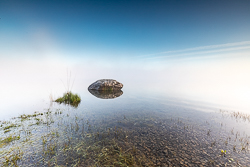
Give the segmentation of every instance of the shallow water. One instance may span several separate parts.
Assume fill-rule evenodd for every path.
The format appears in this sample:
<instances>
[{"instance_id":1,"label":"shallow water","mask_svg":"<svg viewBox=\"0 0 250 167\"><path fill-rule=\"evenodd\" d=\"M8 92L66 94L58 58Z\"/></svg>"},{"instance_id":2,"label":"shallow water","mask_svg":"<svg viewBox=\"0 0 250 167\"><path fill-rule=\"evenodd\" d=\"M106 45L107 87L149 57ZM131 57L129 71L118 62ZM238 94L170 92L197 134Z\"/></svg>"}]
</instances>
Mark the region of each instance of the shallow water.
<instances>
[{"instance_id":1,"label":"shallow water","mask_svg":"<svg viewBox=\"0 0 250 167\"><path fill-rule=\"evenodd\" d=\"M32 107L13 116L1 120L0 137L1 137L0 150L0 162L1 166L99 166L202 166L247 166L250 162L249 150L250 130L250 119L249 115L232 111L226 111L217 107L213 107L196 102L192 102L179 99L136 92L128 91L123 91L123 94L116 98L110 99L100 99L85 90L80 93L82 101L77 108L62 104L50 103L46 100L41 100L36 110Z\"/></svg>"}]
</instances>

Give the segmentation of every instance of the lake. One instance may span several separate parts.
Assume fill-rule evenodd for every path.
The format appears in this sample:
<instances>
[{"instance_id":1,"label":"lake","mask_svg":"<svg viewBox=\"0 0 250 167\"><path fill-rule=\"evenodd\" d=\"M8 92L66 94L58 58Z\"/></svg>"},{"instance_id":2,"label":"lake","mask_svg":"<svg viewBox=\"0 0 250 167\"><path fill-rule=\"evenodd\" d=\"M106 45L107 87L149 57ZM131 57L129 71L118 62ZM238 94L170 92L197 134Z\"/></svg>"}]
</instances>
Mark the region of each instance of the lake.
<instances>
[{"instance_id":1,"label":"lake","mask_svg":"<svg viewBox=\"0 0 250 167\"><path fill-rule=\"evenodd\" d=\"M80 166L87 167L170 167L189 166L193 167L212 166L222 167L231 166L250 166L249 144L250 136L250 1L137 1L111 1L21 0L0 0L0 166L76 167ZM108 92L88 91L88 86L100 79L115 79L124 85L121 92ZM73 95L69 93L77 94L73 105L63 103L63 94ZM80 103L76 102L81 98Z\"/></svg>"},{"instance_id":2,"label":"lake","mask_svg":"<svg viewBox=\"0 0 250 167\"><path fill-rule=\"evenodd\" d=\"M78 107L51 102L49 96L54 99L53 94L43 88L40 89L38 94L34 91L23 92L23 91L16 92L15 100L8 103L7 99L3 105L2 103L0 129L0 162L1 166L214 166L218 165L223 166L247 166L250 162L249 150L250 130L249 126L250 122L250 117L247 113L229 110L222 108L213 104L167 96L167 94L145 89L143 90L131 89L125 86L122 93L101 96L87 90L87 85L92 83L86 82L82 87L78 86L74 87L72 91L80 95L82 100ZM109 100L102 97L111 97Z\"/></svg>"}]
</instances>

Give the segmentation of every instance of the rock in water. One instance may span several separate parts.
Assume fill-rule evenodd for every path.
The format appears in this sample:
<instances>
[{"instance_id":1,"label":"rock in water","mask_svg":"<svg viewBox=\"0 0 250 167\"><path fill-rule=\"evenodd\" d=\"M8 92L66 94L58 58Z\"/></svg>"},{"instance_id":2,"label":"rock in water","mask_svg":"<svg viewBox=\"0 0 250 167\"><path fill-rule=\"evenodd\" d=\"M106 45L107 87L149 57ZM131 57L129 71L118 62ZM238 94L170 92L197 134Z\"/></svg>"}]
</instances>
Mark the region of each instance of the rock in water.
<instances>
[{"instance_id":1,"label":"rock in water","mask_svg":"<svg viewBox=\"0 0 250 167\"><path fill-rule=\"evenodd\" d=\"M102 80L98 80L90 85L88 88L90 90L103 90L108 91L117 90L121 90L123 86L123 84L115 80L111 79L100 79Z\"/></svg>"}]
</instances>

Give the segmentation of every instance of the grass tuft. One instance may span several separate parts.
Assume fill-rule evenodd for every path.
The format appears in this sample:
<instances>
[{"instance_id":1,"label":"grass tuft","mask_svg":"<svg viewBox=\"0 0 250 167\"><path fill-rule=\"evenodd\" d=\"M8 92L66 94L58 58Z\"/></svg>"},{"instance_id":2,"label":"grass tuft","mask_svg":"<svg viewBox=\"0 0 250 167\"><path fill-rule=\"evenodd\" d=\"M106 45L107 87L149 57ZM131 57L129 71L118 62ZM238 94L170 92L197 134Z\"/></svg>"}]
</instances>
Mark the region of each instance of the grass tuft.
<instances>
[{"instance_id":1,"label":"grass tuft","mask_svg":"<svg viewBox=\"0 0 250 167\"><path fill-rule=\"evenodd\" d=\"M61 97L55 100L55 102L57 102L61 104L62 103L68 104L74 107L78 107L79 103L81 102L81 98L76 94L74 94L71 92L66 92L68 93L64 93L63 97Z\"/></svg>"}]
</instances>

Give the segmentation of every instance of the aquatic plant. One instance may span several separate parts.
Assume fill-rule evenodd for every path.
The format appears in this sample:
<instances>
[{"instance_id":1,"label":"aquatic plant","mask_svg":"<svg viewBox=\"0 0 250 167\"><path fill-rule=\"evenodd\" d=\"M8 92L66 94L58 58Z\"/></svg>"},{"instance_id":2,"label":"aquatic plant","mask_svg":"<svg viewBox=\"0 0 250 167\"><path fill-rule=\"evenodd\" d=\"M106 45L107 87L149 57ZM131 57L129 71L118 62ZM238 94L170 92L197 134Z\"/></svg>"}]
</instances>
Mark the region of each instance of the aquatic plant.
<instances>
[{"instance_id":1,"label":"aquatic plant","mask_svg":"<svg viewBox=\"0 0 250 167\"><path fill-rule=\"evenodd\" d=\"M7 125L9 126L4 127L4 130L8 130L13 127L16 127L18 125L11 123L13 124Z\"/></svg>"},{"instance_id":2,"label":"aquatic plant","mask_svg":"<svg viewBox=\"0 0 250 167\"><path fill-rule=\"evenodd\" d=\"M187 122L182 118L159 118L149 115L141 115L126 113L126 117L122 112L115 115L104 115L98 114L88 111L81 113L76 110L63 110L50 108L45 110L40 113L36 112L29 115L22 115L10 121L2 121L0 131L2 135L0 138L0 166L165 166L182 166L186 165L193 166L215 166L218 164L226 164L230 166L246 166L249 162L249 151L248 147L249 143L249 136L230 127L225 135L221 133L221 138L217 138L218 131L211 126L207 127L208 123L203 127ZM215 127L220 127L222 123L218 123ZM3 133L8 130L12 131L8 133ZM227 136L234 134L235 139L231 136ZM12 127L4 129L12 124ZM16 133L10 135L11 132ZM194 150L190 152L187 150ZM221 150L222 148L227 150Z\"/></svg>"},{"instance_id":3,"label":"aquatic plant","mask_svg":"<svg viewBox=\"0 0 250 167\"><path fill-rule=\"evenodd\" d=\"M71 72L70 70L69 72L67 68L67 85L66 86L62 80L61 80L66 90L66 92L71 92L72 88L73 88L74 82L75 79L74 78L72 85L71 82Z\"/></svg>"},{"instance_id":4,"label":"aquatic plant","mask_svg":"<svg viewBox=\"0 0 250 167\"><path fill-rule=\"evenodd\" d=\"M61 97L55 100L55 102L57 102L61 104L61 103L70 104L72 106L77 107L81 101L80 95L79 97L77 94L73 94L72 92L66 92L68 93L64 93L63 97Z\"/></svg>"},{"instance_id":5,"label":"aquatic plant","mask_svg":"<svg viewBox=\"0 0 250 167\"><path fill-rule=\"evenodd\" d=\"M244 113L237 111L239 112L235 111L231 111L221 110L220 111L223 115L225 113L230 114L231 118L235 118L237 120L243 119L241 120L246 121L248 120L249 123L250 121L250 115L246 113Z\"/></svg>"},{"instance_id":6,"label":"aquatic plant","mask_svg":"<svg viewBox=\"0 0 250 167\"><path fill-rule=\"evenodd\" d=\"M236 152L236 145L233 146L233 151Z\"/></svg>"},{"instance_id":7,"label":"aquatic plant","mask_svg":"<svg viewBox=\"0 0 250 167\"><path fill-rule=\"evenodd\" d=\"M66 93L63 94L63 96L55 100L55 102L57 102L61 104L61 103L68 104L74 107L78 107L78 106L81 101L81 99L79 95L75 94L74 95L71 91L74 84L74 79L72 85L71 83L71 73L70 71L69 73L67 69L67 83L66 86L62 80L61 80L65 88L66 92ZM51 95L50 99L53 101L53 99Z\"/></svg>"},{"instance_id":8,"label":"aquatic plant","mask_svg":"<svg viewBox=\"0 0 250 167\"><path fill-rule=\"evenodd\" d=\"M5 156L4 158L4 162L3 165L6 166L13 166L17 167L17 165L18 167L17 162L21 160L24 153L19 149L21 148L13 148L12 150L11 148L10 154Z\"/></svg>"},{"instance_id":9,"label":"aquatic plant","mask_svg":"<svg viewBox=\"0 0 250 167\"><path fill-rule=\"evenodd\" d=\"M7 133L11 131L10 129L6 130L5 129L4 133Z\"/></svg>"},{"instance_id":10,"label":"aquatic plant","mask_svg":"<svg viewBox=\"0 0 250 167\"><path fill-rule=\"evenodd\" d=\"M20 138L20 136L15 136L11 135L5 138L0 140L0 148L5 145L15 140L19 140Z\"/></svg>"},{"instance_id":11,"label":"aquatic plant","mask_svg":"<svg viewBox=\"0 0 250 167\"><path fill-rule=\"evenodd\" d=\"M220 156L225 156L226 154L226 150L223 150L222 148Z\"/></svg>"}]
</instances>

